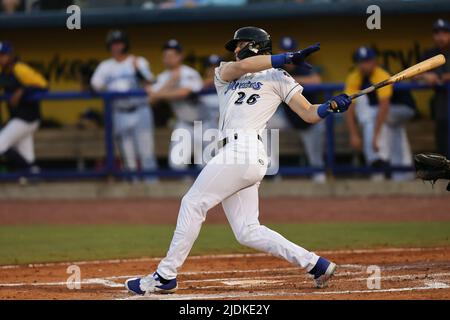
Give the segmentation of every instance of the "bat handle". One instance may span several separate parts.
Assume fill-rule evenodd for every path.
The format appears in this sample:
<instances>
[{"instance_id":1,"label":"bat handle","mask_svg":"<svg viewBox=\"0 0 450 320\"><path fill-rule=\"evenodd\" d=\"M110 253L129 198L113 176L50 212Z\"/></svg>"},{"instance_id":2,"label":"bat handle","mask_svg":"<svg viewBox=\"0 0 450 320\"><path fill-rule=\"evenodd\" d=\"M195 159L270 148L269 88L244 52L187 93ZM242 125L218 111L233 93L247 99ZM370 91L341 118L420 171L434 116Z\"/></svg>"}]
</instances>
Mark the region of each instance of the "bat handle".
<instances>
[{"instance_id":1,"label":"bat handle","mask_svg":"<svg viewBox=\"0 0 450 320\"><path fill-rule=\"evenodd\" d=\"M338 106L336 102L335 101L331 101L329 105L330 109L333 111L337 110Z\"/></svg>"},{"instance_id":2,"label":"bat handle","mask_svg":"<svg viewBox=\"0 0 450 320\"><path fill-rule=\"evenodd\" d=\"M349 96L350 99L353 100L356 98L357 98L365 94L366 93L360 92L354 94ZM334 111L338 109L338 106L336 102L335 101L331 101L330 104L330 109Z\"/></svg>"}]
</instances>

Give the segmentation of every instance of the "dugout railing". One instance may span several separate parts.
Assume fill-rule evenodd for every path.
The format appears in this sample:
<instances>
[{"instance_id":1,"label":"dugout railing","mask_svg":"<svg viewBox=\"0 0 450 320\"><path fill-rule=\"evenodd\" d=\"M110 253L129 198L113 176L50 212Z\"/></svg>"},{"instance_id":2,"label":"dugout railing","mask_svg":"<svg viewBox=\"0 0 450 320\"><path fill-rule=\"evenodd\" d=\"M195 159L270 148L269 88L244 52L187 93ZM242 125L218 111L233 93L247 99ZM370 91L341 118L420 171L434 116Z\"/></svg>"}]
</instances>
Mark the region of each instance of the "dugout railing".
<instances>
[{"instance_id":1,"label":"dugout railing","mask_svg":"<svg viewBox=\"0 0 450 320\"><path fill-rule=\"evenodd\" d=\"M189 169L181 171L162 168L152 171L124 171L116 166L114 144L112 116L112 101L117 98L146 96L145 91L131 91L126 93L108 92L96 94L85 92L52 92L36 94L30 99L60 101L98 99L103 100L104 127L105 161L102 168L82 170L42 170L38 173L14 172L0 172L0 181L12 181L25 176L48 180L63 179L106 178L106 177L127 178L150 176L161 177L184 177L198 174L199 169ZM331 175L350 174L369 174L377 172L385 172L412 171L413 167L390 167L375 169L371 167L337 164L335 160L335 138L334 131L336 117L326 117L326 124L325 155L326 159L324 168L319 168L304 166L280 166L278 173L284 176L299 176L308 175L319 172L326 172ZM325 100L329 99L336 92L343 90L343 84L331 84L309 85L304 87L305 92L322 94ZM425 90L433 89L428 86L415 83L403 83L394 85L395 90ZM447 108L450 115L450 94L448 94ZM445 85L447 93L450 93L450 82ZM8 96L2 95L0 101L6 101ZM449 121L449 138L450 136L450 119ZM450 154L450 138L448 149Z\"/></svg>"}]
</instances>

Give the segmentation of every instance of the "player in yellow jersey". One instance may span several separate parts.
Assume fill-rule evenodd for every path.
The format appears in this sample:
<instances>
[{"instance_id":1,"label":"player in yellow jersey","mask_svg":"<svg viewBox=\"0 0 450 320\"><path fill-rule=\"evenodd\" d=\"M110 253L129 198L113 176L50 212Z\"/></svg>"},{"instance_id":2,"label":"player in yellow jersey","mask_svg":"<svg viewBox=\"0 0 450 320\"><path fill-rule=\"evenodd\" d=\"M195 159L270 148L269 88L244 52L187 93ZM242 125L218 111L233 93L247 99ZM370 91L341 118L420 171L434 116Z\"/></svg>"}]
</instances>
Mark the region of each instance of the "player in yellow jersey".
<instances>
[{"instance_id":1,"label":"player in yellow jersey","mask_svg":"<svg viewBox=\"0 0 450 320\"><path fill-rule=\"evenodd\" d=\"M33 170L35 159L33 138L34 132L38 129L40 122L40 102L35 100L30 100L30 96L40 91L46 91L48 87L48 82L43 76L26 64L18 60L10 43L6 42L0 42L0 87L8 98L7 104L10 116L10 118L0 131L0 155L5 155L17 167L22 170Z\"/></svg>"}]
</instances>

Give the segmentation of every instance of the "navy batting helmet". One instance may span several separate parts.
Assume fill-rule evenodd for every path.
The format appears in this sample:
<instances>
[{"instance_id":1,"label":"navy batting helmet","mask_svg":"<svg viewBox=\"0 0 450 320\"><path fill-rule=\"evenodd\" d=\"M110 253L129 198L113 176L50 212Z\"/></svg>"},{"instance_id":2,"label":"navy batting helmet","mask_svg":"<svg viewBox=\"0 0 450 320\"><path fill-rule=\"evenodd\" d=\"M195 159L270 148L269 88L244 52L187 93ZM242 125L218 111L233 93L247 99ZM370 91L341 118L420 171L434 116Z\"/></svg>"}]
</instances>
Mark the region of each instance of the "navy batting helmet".
<instances>
[{"instance_id":1,"label":"navy batting helmet","mask_svg":"<svg viewBox=\"0 0 450 320\"><path fill-rule=\"evenodd\" d=\"M224 47L229 51L234 52L239 41L250 41L244 48L242 48L238 54L238 59L244 59L248 57L259 55L270 54L272 53L272 43L270 35L264 30L260 28L251 26L241 28L236 31L232 40L228 41Z\"/></svg>"}]
</instances>

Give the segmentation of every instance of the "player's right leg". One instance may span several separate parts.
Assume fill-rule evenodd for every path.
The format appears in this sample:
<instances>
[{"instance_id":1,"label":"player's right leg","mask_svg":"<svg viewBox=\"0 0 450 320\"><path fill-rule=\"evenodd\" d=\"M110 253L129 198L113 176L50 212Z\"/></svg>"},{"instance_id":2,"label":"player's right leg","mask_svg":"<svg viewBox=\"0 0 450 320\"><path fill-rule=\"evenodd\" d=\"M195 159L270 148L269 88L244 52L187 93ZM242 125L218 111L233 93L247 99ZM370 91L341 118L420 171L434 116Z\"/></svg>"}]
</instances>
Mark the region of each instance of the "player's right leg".
<instances>
[{"instance_id":1,"label":"player's right leg","mask_svg":"<svg viewBox=\"0 0 450 320\"><path fill-rule=\"evenodd\" d=\"M222 203L223 207L228 220L237 239L241 244L263 252L269 253L274 256L283 258L291 263L304 269L313 276L317 287L324 287L329 279L333 274L336 268L335 264L303 248L288 240L278 233L260 224L259 219L258 183L241 190L227 198Z\"/></svg>"}]
</instances>

